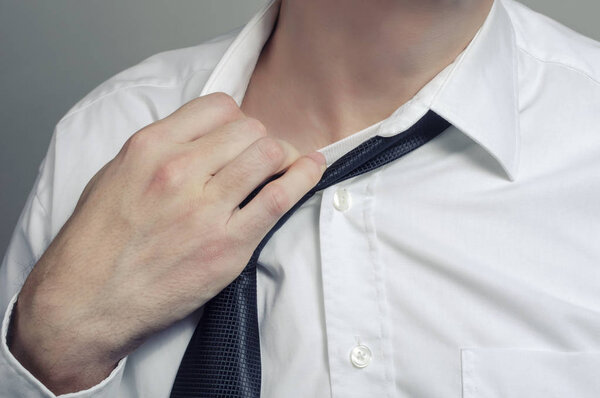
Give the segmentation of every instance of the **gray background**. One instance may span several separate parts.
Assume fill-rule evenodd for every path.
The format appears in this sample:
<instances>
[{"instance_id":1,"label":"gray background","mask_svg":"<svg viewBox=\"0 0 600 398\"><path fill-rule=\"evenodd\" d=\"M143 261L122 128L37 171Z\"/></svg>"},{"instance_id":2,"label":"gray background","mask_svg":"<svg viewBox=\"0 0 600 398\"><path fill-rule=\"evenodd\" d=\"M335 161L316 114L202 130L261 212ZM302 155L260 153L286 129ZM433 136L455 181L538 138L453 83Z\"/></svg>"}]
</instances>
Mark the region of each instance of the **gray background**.
<instances>
[{"instance_id":1,"label":"gray background","mask_svg":"<svg viewBox=\"0 0 600 398\"><path fill-rule=\"evenodd\" d=\"M195 45L207 39L244 24L265 0L87 0L0 0L0 258L2 257L45 152L55 125L68 109L88 92L107 78L157 52ZM586 35L600 40L600 25L596 22L600 11L600 2L596 0L522 0L528 6L552 17Z\"/></svg>"}]
</instances>

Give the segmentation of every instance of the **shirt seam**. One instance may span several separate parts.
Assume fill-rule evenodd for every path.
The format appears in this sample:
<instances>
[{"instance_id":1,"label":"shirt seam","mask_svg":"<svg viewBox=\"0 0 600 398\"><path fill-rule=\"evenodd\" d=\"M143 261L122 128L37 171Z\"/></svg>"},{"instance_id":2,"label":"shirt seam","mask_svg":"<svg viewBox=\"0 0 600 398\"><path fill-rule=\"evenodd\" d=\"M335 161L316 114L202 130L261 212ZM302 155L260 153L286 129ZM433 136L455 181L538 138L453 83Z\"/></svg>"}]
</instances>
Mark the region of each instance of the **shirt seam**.
<instances>
[{"instance_id":1,"label":"shirt seam","mask_svg":"<svg viewBox=\"0 0 600 398\"><path fill-rule=\"evenodd\" d=\"M46 208L43 204L41 200L38 195L38 194L37 190L34 194L34 198L38 203L43 212L46 217L50 214L49 213Z\"/></svg>"},{"instance_id":2,"label":"shirt seam","mask_svg":"<svg viewBox=\"0 0 600 398\"><path fill-rule=\"evenodd\" d=\"M115 88L107 92L102 94L89 102L69 112L58 121L57 127L64 122L80 112L85 110L103 99L107 97L125 90L141 87L168 88L175 87L186 81L199 72L213 70L210 68L201 68L195 70L181 79L177 80L172 83L166 83L162 84L145 82L147 83L136 83Z\"/></svg>"},{"instance_id":3,"label":"shirt seam","mask_svg":"<svg viewBox=\"0 0 600 398\"><path fill-rule=\"evenodd\" d=\"M547 60L540 57L531 53L531 52L527 50L522 47L518 46L517 48L522 52L540 62L547 64L561 66L567 69L578 73L582 75L598 85L600 85L600 81L595 78L588 73L566 63L558 61Z\"/></svg>"}]
</instances>

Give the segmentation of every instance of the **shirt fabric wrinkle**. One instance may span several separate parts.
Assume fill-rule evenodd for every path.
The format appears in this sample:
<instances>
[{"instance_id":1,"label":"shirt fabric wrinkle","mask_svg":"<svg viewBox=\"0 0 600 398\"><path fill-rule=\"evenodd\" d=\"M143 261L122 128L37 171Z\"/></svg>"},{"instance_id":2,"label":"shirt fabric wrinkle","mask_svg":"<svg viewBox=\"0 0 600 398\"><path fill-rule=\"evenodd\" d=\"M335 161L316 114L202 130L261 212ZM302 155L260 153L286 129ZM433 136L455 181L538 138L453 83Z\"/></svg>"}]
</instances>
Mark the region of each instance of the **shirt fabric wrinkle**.
<instances>
[{"instance_id":1,"label":"shirt fabric wrinkle","mask_svg":"<svg viewBox=\"0 0 600 398\"><path fill-rule=\"evenodd\" d=\"M406 130L430 109L452 124L448 129L422 147L382 167L323 189L303 204L271 238L258 257L257 292L262 368L262 398L284 397L525 398L548 396L549 391L561 396L596 398L600 391L600 337L600 244L600 179L592 177L600 167L600 113L591 104L600 103L600 44L513 0L494 0L490 13L465 49L412 97L384 119L320 149L330 164L375 135L391 136ZM135 131L167 115L194 98L222 90L241 103L262 48L272 30L282 0L270 0L243 26L189 48L159 53L114 76L90 92L58 121L47 153L0 268L0 396L51 397L55 396L11 355L6 339L11 312L18 295L26 264L35 264L72 212L86 184ZM180 362L203 308L155 335L121 361L105 380L88 389L63 396L73 398L168 398ZM368 348L370 356L361 351L353 357L359 344Z\"/></svg>"}]
</instances>

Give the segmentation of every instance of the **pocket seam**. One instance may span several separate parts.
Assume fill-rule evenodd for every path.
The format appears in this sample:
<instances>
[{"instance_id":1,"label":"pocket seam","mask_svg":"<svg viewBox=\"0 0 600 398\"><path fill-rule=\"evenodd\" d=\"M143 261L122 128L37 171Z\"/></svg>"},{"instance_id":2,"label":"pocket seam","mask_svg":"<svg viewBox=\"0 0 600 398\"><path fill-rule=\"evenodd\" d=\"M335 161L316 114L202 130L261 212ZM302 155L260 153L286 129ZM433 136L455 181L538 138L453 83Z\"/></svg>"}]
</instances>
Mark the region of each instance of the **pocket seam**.
<instances>
[{"instance_id":1,"label":"pocket seam","mask_svg":"<svg viewBox=\"0 0 600 398\"><path fill-rule=\"evenodd\" d=\"M462 394L461 394L463 398L468 398L472 396L476 393L477 388L473 377L475 356L471 349L461 349L461 367L462 389Z\"/></svg>"},{"instance_id":2,"label":"pocket seam","mask_svg":"<svg viewBox=\"0 0 600 398\"><path fill-rule=\"evenodd\" d=\"M498 384L494 382L489 386L483 381L492 380L486 377L491 377L489 373L483 379L482 377L491 369L495 371L493 367L486 367L487 360L490 359L492 366L495 362L494 350L499 354L507 354L514 353L517 358L520 354L525 355L525 359L532 355L534 360L537 354L544 355L555 355L566 358L573 358L577 360L593 361L594 365L596 360L600 365L600 350L593 348L574 351L563 351L534 348L510 347L467 347L460 348L461 358L461 366L462 398L482 398L482 392L486 396L492 396L496 397L506 393L502 387L510 386L512 384L507 382ZM586 381L578 386L584 389L578 389L579 393L586 397L590 396L597 397L597 395L588 395L599 391L600 385L599 381L586 372L580 380ZM502 375L508 374L501 372L495 375L502 379ZM572 388L576 389L576 384L569 384ZM540 392L544 389L544 385L540 384L537 386L542 386ZM495 384L493 391L488 388ZM546 369L552 369L551 365ZM554 364L551 360L550 365ZM498 386L502 389L497 390Z\"/></svg>"}]
</instances>

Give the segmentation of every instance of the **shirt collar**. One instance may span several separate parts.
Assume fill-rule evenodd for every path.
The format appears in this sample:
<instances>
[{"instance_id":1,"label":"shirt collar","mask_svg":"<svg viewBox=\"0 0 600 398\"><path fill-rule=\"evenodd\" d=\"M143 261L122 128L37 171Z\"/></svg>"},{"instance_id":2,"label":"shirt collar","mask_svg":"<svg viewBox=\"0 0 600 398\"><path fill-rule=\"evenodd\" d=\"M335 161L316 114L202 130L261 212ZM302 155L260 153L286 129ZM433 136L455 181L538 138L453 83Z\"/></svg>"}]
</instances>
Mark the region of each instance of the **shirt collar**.
<instances>
[{"instance_id":1,"label":"shirt collar","mask_svg":"<svg viewBox=\"0 0 600 398\"><path fill-rule=\"evenodd\" d=\"M378 135L387 136L400 132L411 126L430 108L487 151L501 166L511 181L515 180L517 170L519 149L518 89L515 36L511 21L503 0L494 0L488 16L467 47L457 56L455 60L429 82L409 101L401 106L379 126ZM278 15L281 0L269 0L237 34L213 70L199 96L219 91L229 94L240 104L263 46L270 35Z\"/></svg>"},{"instance_id":2,"label":"shirt collar","mask_svg":"<svg viewBox=\"0 0 600 398\"><path fill-rule=\"evenodd\" d=\"M431 104L433 110L488 151L501 165L512 182L516 179L520 144L520 132L518 102L517 48L514 30L503 0L495 0L488 16L478 32L456 63L456 67Z\"/></svg>"}]
</instances>

